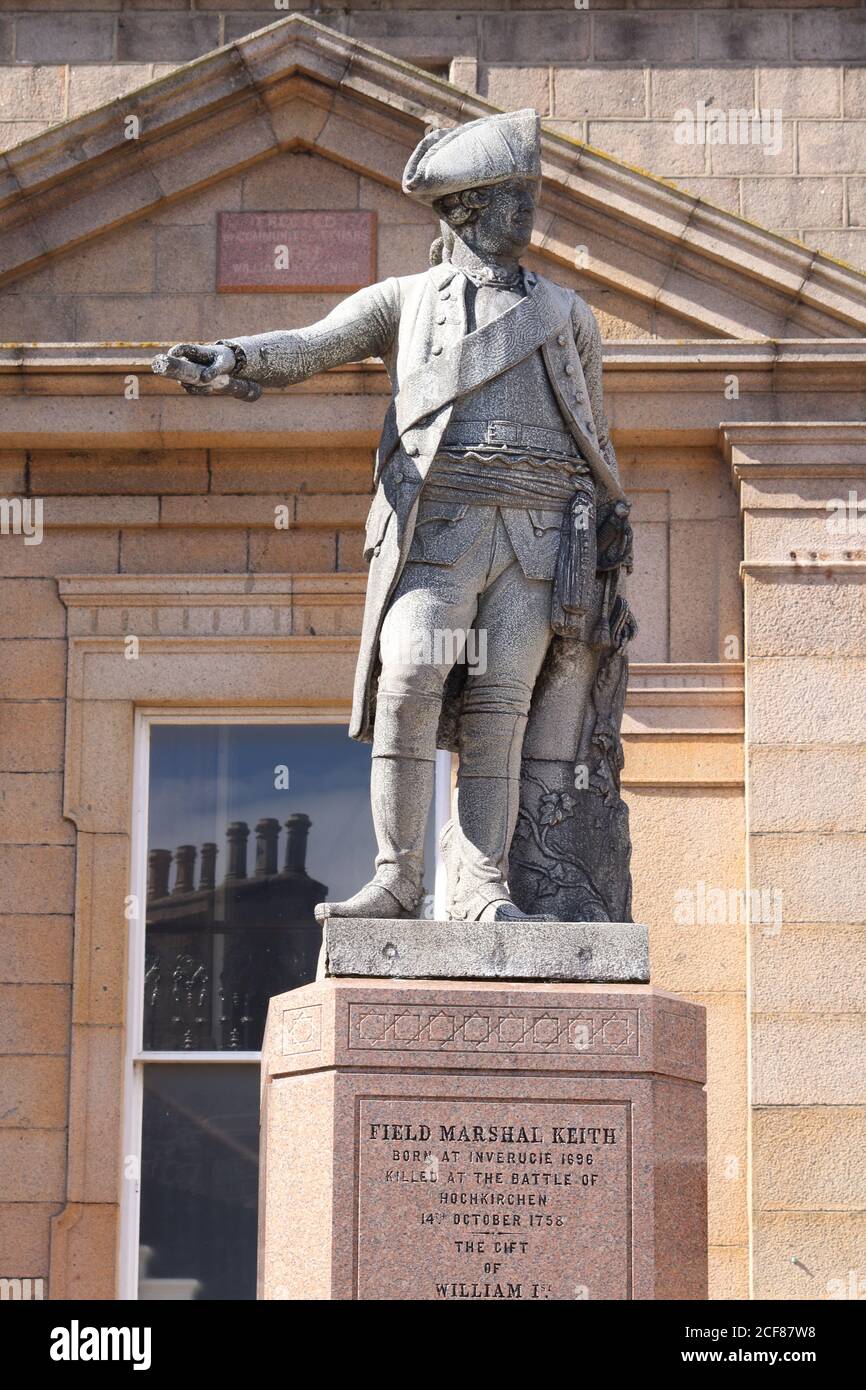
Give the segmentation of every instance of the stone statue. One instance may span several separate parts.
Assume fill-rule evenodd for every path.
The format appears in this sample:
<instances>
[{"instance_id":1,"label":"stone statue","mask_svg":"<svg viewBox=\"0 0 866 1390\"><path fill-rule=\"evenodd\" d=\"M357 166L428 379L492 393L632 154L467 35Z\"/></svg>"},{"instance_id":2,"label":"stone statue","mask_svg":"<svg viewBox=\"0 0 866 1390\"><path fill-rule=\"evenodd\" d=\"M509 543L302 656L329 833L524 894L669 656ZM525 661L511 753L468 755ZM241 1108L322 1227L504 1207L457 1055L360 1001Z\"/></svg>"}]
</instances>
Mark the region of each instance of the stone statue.
<instances>
[{"instance_id":1,"label":"stone statue","mask_svg":"<svg viewBox=\"0 0 866 1390\"><path fill-rule=\"evenodd\" d=\"M180 344L154 365L196 393L257 394L257 387L296 384L325 369L375 356L384 360L394 386L378 453L364 554L371 564L349 735L372 743L371 802L378 847L374 878L346 902L319 904L317 917L415 918L422 900L423 842L432 797L436 746L459 751L455 812L442 833L450 919L495 921L527 918L630 921L628 816L619 796L620 728L627 676L625 647L635 628L620 582L631 563L631 530L603 410L600 334L592 313L579 295L521 267L520 257L530 242L540 181L540 119L532 108L426 133L403 171L404 193L433 207L441 222L428 270L364 288L308 329L265 333L216 344Z\"/></svg>"}]
</instances>

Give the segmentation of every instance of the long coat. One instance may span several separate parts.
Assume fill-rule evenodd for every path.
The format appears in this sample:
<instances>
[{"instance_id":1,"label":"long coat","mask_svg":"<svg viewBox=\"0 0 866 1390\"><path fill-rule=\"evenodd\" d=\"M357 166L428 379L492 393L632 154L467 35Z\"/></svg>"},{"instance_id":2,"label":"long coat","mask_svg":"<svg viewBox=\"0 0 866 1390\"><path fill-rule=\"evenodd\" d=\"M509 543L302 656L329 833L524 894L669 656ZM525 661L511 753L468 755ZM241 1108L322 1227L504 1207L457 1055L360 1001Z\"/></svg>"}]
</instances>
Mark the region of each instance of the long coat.
<instances>
[{"instance_id":1,"label":"long coat","mask_svg":"<svg viewBox=\"0 0 866 1390\"><path fill-rule=\"evenodd\" d=\"M379 356L389 371L393 391L377 455L374 499L366 522L365 555L370 567L349 734L367 742L372 736L379 663L379 636L385 612L406 560L425 478L443 437L455 399L520 361L531 351L540 350L565 424L594 475L597 498L623 497L602 404L600 335L592 312L579 295L529 271L525 274L526 298L492 323L467 335L464 276L447 261L417 275L390 279L353 294L320 322L308 328L229 340L247 359L238 375L272 386L293 384L330 367ZM554 638L548 661L555 657L556 644L571 638ZM454 741L443 732L443 747Z\"/></svg>"}]
</instances>

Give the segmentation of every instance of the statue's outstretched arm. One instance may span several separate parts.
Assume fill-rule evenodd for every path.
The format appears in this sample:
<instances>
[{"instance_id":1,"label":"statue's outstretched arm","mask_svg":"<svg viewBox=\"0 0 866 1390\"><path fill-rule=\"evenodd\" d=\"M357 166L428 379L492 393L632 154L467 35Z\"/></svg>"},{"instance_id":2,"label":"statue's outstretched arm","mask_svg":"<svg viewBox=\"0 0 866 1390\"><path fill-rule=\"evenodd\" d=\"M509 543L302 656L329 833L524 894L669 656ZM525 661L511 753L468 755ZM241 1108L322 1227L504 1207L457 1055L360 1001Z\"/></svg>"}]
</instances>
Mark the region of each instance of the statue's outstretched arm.
<instances>
[{"instance_id":1,"label":"statue's outstretched arm","mask_svg":"<svg viewBox=\"0 0 866 1390\"><path fill-rule=\"evenodd\" d=\"M223 393L240 380L263 386L280 387L297 383L329 368L387 354L396 334L399 318L399 284L393 278L361 290L345 299L320 321L298 330L281 330L212 343L187 343L175 345L166 356L156 359L154 370L179 380L193 394Z\"/></svg>"},{"instance_id":2,"label":"statue's outstretched arm","mask_svg":"<svg viewBox=\"0 0 866 1390\"><path fill-rule=\"evenodd\" d=\"M340 303L323 319L307 327L296 330L277 331L227 340L238 359L235 376L263 385L278 387L295 384L329 368L386 355L395 335L399 313L399 292L396 280L389 280L360 290Z\"/></svg>"}]
</instances>

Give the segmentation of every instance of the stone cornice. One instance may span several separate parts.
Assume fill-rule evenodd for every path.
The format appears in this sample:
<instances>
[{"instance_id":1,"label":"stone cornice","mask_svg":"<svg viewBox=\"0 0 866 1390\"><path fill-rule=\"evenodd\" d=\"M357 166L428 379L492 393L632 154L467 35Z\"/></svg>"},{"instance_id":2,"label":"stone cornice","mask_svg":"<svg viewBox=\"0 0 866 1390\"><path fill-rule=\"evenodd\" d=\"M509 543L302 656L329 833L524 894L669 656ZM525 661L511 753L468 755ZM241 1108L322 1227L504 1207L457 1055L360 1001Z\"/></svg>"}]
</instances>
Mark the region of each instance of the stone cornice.
<instances>
[{"instance_id":1,"label":"stone cornice","mask_svg":"<svg viewBox=\"0 0 866 1390\"><path fill-rule=\"evenodd\" d=\"M296 13L168 74L155 82L14 147L0 159L0 281L13 279L55 254L280 150L307 147L396 187L404 159L426 124L451 124L495 111L491 104ZM535 245L543 256L573 264L574 246L588 239L592 250L584 273L728 337L784 336L791 325L830 337L866 328L866 275L734 216L595 149L545 129L542 157L546 182ZM140 121L140 139L125 139L124 122L132 115Z\"/></svg>"},{"instance_id":2,"label":"stone cornice","mask_svg":"<svg viewBox=\"0 0 866 1390\"><path fill-rule=\"evenodd\" d=\"M299 642L331 643L335 651L355 650L361 627L367 575L361 573L327 574L212 574L123 574L62 576L57 580L60 599L68 610L68 634L71 640L101 641L116 646L119 632L136 635L151 653L161 644L251 640L294 645Z\"/></svg>"},{"instance_id":3,"label":"stone cornice","mask_svg":"<svg viewBox=\"0 0 866 1390\"><path fill-rule=\"evenodd\" d=\"M684 690L702 691L710 703L736 703L742 696L743 666L741 662L672 662L630 663L630 687L645 694L645 703L664 703L667 692L676 691L678 695Z\"/></svg>"},{"instance_id":4,"label":"stone cornice","mask_svg":"<svg viewBox=\"0 0 866 1390\"><path fill-rule=\"evenodd\" d=\"M813 560L803 556L803 558L793 558L788 561L759 561L741 562L740 577L772 581L781 579L834 580L866 579L866 558L848 560L835 558Z\"/></svg>"},{"instance_id":5,"label":"stone cornice","mask_svg":"<svg viewBox=\"0 0 866 1390\"><path fill-rule=\"evenodd\" d=\"M354 598L363 601L366 585L366 575L361 573L287 574L283 573L231 574L136 574L80 575L58 576L58 594L67 608L151 606L195 606L219 604L255 606L272 601L286 604L300 597L305 602L342 604Z\"/></svg>"},{"instance_id":6,"label":"stone cornice","mask_svg":"<svg viewBox=\"0 0 866 1390\"><path fill-rule=\"evenodd\" d=\"M148 370L152 357L163 344L36 344L0 350L0 446L8 448L242 448L373 447L377 442L390 386L384 368L374 361L337 369L284 391L268 391L252 406L229 399L194 400ZM799 445L826 427L807 422L828 418L859 420L866 388L866 341L851 339L751 343L718 341L620 342L606 344L604 361L608 416L618 447L683 443L726 448L728 457L750 458L753 445L773 450L771 438L762 443L756 431L775 432L783 466L794 466L788 446L796 434ZM126 400L124 377L136 374L141 398ZM726 399L730 377L737 378L738 399ZM858 425L839 424L831 429L857 432ZM744 423L775 418L767 425Z\"/></svg>"},{"instance_id":7,"label":"stone cornice","mask_svg":"<svg viewBox=\"0 0 866 1390\"><path fill-rule=\"evenodd\" d=\"M866 420L840 421L721 423L720 436L725 457L737 482L748 483L759 480L795 478L850 478L866 474Z\"/></svg>"},{"instance_id":8,"label":"stone cornice","mask_svg":"<svg viewBox=\"0 0 866 1390\"><path fill-rule=\"evenodd\" d=\"M814 374L815 369L861 369L866 389L866 338L812 338L755 341L693 338L674 341L608 340L604 345L605 372L648 371L703 373L725 370L764 371L782 368ZM135 343L37 342L0 346L0 375L50 372L123 374L132 371L149 372L153 355L170 347L169 342ZM363 362L331 370L321 376L330 381L343 374L370 373L384 377L386 368L373 358ZM152 384L166 394L176 393L173 384L157 380ZM292 390L312 389L309 382Z\"/></svg>"},{"instance_id":9,"label":"stone cornice","mask_svg":"<svg viewBox=\"0 0 866 1390\"><path fill-rule=\"evenodd\" d=\"M682 742L719 737L737 737L743 728L743 663L733 662L718 663L631 663L627 703L623 726L623 734L633 742L675 738Z\"/></svg>"}]
</instances>

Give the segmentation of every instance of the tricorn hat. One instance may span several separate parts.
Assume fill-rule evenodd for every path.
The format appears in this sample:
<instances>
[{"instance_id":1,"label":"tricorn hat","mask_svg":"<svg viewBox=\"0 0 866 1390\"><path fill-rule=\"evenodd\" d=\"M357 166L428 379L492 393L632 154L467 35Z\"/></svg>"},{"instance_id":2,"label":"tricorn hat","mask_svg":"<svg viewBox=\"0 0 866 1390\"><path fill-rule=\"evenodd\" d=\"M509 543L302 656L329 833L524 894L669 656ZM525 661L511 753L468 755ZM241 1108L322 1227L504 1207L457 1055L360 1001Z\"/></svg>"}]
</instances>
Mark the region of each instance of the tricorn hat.
<instances>
[{"instance_id":1,"label":"tricorn hat","mask_svg":"<svg viewBox=\"0 0 866 1390\"><path fill-rule=\"evenodd\" d=\"M434 129L426 134L411 155L403 174L403 192L419 201L429 204L446 195L469 188L497 184L515 176L540 177L540 117L532 107L521 110L478 119L449 130Z\"/></svg>"}]
</instances>

